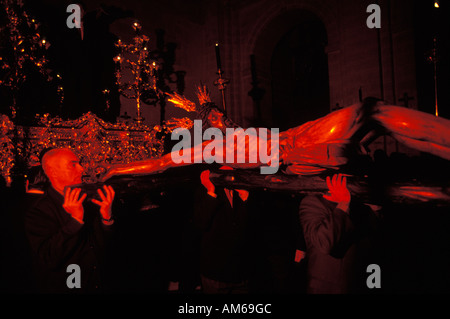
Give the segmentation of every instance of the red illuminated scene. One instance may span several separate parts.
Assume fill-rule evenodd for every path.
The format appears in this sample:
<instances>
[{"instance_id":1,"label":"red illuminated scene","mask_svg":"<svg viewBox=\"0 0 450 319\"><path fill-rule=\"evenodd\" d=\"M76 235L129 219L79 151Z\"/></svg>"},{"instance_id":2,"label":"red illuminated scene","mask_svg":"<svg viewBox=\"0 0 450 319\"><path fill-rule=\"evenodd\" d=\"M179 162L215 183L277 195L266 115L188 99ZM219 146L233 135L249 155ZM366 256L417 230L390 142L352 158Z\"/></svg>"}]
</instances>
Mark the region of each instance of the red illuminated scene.
<instances>
[{"instance_id":1,"label":"red illuminated scene","mask_svg":"<svg viewBox=\"0 0 450 319\"><path fill-rule=\"evenodd\" d=\"M4 296L155 296L281 296L294 300L321 295L371 296L425 294L439 296L450 293L450 94L449 3L444 1L360 0L221 0L167 1L115 0L78 2L49 0L0 0L0 149L1 245L0 290ZM216 309L181 303L172 310L178 314L244 311L243 307ZM244 306L246 312L275 313L270 303Z\"/></svg>"}]
</instances>

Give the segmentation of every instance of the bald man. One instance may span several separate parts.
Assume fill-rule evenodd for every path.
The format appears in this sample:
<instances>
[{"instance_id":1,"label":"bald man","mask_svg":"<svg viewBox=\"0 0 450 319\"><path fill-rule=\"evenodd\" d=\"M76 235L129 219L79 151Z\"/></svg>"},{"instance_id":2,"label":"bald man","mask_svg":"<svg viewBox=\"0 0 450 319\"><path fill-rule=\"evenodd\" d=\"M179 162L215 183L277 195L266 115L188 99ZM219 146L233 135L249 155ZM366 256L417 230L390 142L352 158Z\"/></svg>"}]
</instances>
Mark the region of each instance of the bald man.
<instances>
[{"instance_id":1,"label":"bald man","mask_svg":"<svg viewBox=\"0 0 450 319\"><path fill-rule=\"evenodd\" d=\"M65 148L49 150L42 158L42 167L50 182L50 186L46 190L42 198L27 212L25 222L26 231L35 260L37 284L42 292L81 292L100 291L102 287L102 270L104 266L104 257L105 247L111 232L114 221L112 217L112 207L115 194L113 188L105 185L102 190L97 190L101 200L85 201L87 195L81 193L81 189L68 187L82 182L83 168L80 164L80 160L72 150ZM74 267L79 267L79 274L75 274ZM73 277L69 278L73 271Z\"/></svg>"}]
</instances>

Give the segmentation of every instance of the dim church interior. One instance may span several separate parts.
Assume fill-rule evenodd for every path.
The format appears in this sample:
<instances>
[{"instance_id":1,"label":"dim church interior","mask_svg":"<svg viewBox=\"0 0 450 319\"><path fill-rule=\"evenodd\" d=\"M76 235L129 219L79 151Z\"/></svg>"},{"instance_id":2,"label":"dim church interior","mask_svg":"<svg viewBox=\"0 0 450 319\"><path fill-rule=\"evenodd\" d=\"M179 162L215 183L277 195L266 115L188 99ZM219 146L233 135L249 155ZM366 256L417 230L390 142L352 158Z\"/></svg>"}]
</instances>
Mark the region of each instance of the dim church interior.
<instances>
[{"instance_id":1,"label":"dim church interior","mask_svg":"<svg viewBox=\"0 0 450 319\"><path fill-rule=\"evenodd\" d=\"M438 78L437 87L440 116L450 119L449 96L446 90L450 81L450 59L447 28L449 8L441 7L439 12L428 1L386 0L377 1L381 8L381 29L369 29L366 24L368 1L287 0L282 2L266 0L124 1L86 1L83 5L86 12L85 39L81 40L78 30L61 27L68 14L65 9L70 1L38 0L25 2L31 12L40 20L50 42L49 61L64 74L65 96L62 107L43 83L23 88L18 120L28 125L37 113L48 113L74 119L90 110L107 121L114 122L122 115L135 113L134 105L114 91L111 96L110 107L106 110L102 90L114 86L114 43L118 37L129 37L129 23L138 19L157 47L156 30L164 30L164 42L175 44L174 68L185 72L183 94L196 101L194 89L200 81L209 85L213 101L220 102L221 96L212 83L217 78L213 44L220 42L224 75L231 81L226 89L226 108L231 119L244 126L279 127L281 131L325 115L337 108L353 104L368 96L378 97L392 104L403 105L430 113L435 111L434 79L432 65L426 57L432 49L433 37L438 39ZM144 211L126 201L121 203L129 213L123 216L123 237L117 246L124 256L132 256L133 264L126 266L133 275L122 279L118 286L127 289L165 291L169 282L180 282L180 289L190 290L196 284L195 263L191 262L197 251L191 247L180 252L181 242L188 244L190 229L186 228L190 212L189 205L180 207L180 203L190 202L190 191L175 195L171 193L160 199L159 208ZM405 292L449 292L450 282L446 267L450 265L450 214L440 209L425 212L422 205L404 210L395 207L384 217L383 240L386 256L381 266L386 275L382 291ZM304 269L289 261L295 248L294 238L299 229L295 221L299 198L270 195L272 201L261 214L272 223L272 236L278 240L272 257L279 258L282 275L293 279L283 288L290 292L302 292ZM27 291L29 274L26 267L27 256L11 247L2 252L8 257L1 270L2 281L7 283L3 291ZM276 275L267 260L261 259L258 290L271 292L276 290ZM398 161L411 151L388 138L374 144ZM158 124L161 118L161 109L151 105L143 108L145 123ZM166 105L164 117L169 118L180 111ZM2 100L0 114L8 107L8 101ZM14 211L22 209L12 202L8 207Z\"/></svg>"}]
</instances>

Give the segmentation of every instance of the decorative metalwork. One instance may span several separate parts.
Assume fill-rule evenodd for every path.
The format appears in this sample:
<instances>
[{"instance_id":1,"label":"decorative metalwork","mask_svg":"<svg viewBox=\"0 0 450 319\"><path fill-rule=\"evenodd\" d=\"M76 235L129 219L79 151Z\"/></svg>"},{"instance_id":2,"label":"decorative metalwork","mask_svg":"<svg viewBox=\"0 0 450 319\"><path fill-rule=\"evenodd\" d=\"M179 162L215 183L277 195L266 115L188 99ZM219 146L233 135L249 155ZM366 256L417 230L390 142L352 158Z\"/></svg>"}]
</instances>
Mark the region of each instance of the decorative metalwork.
<instances>
[{"instance_id":1,"label":"decorative metalwork","mask_svg":"<svg viewBox=\"0 0 450 319\"><path fill-rule=\"evenodd\" d=\"M119 163L128 163L132 161L161 156L164 150L163 133L170 131L173 127L162 127L158 125L151 127L136 123L107 123L92 113L88 112L76 120L63 120L59 117L51 117L47 114L41 115L36 115L37 126L29 127L19 126L15 127L6 115L0 115L0 143L2 151L0 155L0 173L10 185L12 178L12 167L19 161L23 163L25 167L31 167L40 164L40 157L46 149L58 147L67 147L71 149L78 155L85 170L84 182L94 182L99 174L103 173L109 165ZM15 128L16 144L13 140ZM181 123L171 123L175 127Z\"/></svg>"},{"instance_id":2,"label":"decorative metalwork","mask_svg":"<svg viewBox=\"0 0 450 319\"><path fill-rule=\"evenodd\" d=\"M4 178L7 185L10 185L12 180L11 177L11 172L14 165L14 152L13 135L14 125L12 121L5 115L0 114L0 169L0 173Z\"/></svg>"},{"instance_id":3,"label":"decorative metalwork","mask_svg":"<svg viewBox=\"0 0 450 319\"><path fill-rule=\"evenodd\" d=\"M50 82L54 80L58 81L57 92L62 104L63 94L63 89L60 83L62 77L48 68L48 60L46 56L46 52L50 44L42 35L40 29L40 23L28 14L24 8L22 1L0 0L0 13L4 17L6 24L0 26L0 35L2 39L0 46L0 85L7 88L12 100L10 107L9 113L12 119L16 118L18 111L17 99L22 86L28 79L30 71L30 66L39 72L45 81Z\"/></svg>"}]
</instances>

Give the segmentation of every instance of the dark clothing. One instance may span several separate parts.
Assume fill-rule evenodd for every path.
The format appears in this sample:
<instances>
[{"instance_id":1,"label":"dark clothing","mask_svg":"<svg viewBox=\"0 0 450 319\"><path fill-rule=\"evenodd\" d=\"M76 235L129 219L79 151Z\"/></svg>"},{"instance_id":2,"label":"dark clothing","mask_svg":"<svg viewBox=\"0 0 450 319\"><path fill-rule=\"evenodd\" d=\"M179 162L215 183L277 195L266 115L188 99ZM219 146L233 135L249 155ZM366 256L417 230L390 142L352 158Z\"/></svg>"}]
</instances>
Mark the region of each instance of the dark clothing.
<instances>
[{"instance_id":1,"label":"dark clothing","mask_svg":"<svg viewBox=\"0 0 450 319\"><path fill-rule=\"evenodd\" d=\"M1 195L5 195L2 207L0 210L0 220L2 221L0 225L0 259L3 263L0 263L0 291L10 293L19 292L21 293L34 291L33 278L31 268L31 256L29 244L25 234L24 223L25 213L34 202L39 199L43 195L24 193L22 188L11 188Z\"/></svg>"},{"instance_id":2,"label":"dark clothing","mask_svg":"<svg viewBox=\"0 0 450 319\"><path fill-rule=\"evenodd\" d=\"M43 195L26 214L25 221L26 232L34 258L35 274L38 281L39 290L43 292L88 292L102 289L101 277L105 248L105 241L111 231L112 227L103 225L98 207L85 201L84 206L84 224L79 223L66 212L62 206L64 201L63 196L50 186ZM77 264L81 270L81 289L68 289L66 282L68 277L73 273L66 270L69 264Z\"/></svg>"},{"instance_id":3,"label":"dark clothing","mask_svg":"<svg viewBox=\"0 0 450 319\"><path fill-rule=\"evenodd\" d=\"M251 234L249 228L249 216L246 205L235 190L233 193L233 208L231 205L223 188L216 188L217 199L207 194L204 188L198 190L196 196L194 216L194 224L199 228L202 233L200 263L200 271L201 275L215 281L231 283L238 283L246 281L249 275L251 258L250 254L251 244L250 245Z\"/></svg>"},{"instance_id":4,"label":"dark clothing","mask_svg":"<svg viewBox=\"0 0 450 319\"><path fill-rule=\"evenodd\" d=\"M351 201L349 214L337 208L337 204L329 201L320 196L309 195L303 199L300 205L300 221L304 234L307 249L306 253L308 282L307 293L336 294L355 293L367 291L365 280L368 275L365 270L369 264L375 263L373 254L373 238L376 228L376 218L373 212L368 206Z\"/></svg>"},{"instance_id":5,"label":"dark clothing","mask_svg":"<svg viewBox=\"0 0 450 319\"><path fill-rule=\"evenodd\" d=\"M240 282L226 282L213 280L208 278L204 276L201 276L202 291L207 294L245 294L249 292L249 284L248 279Z\"/></svg>"}]
</instances>

